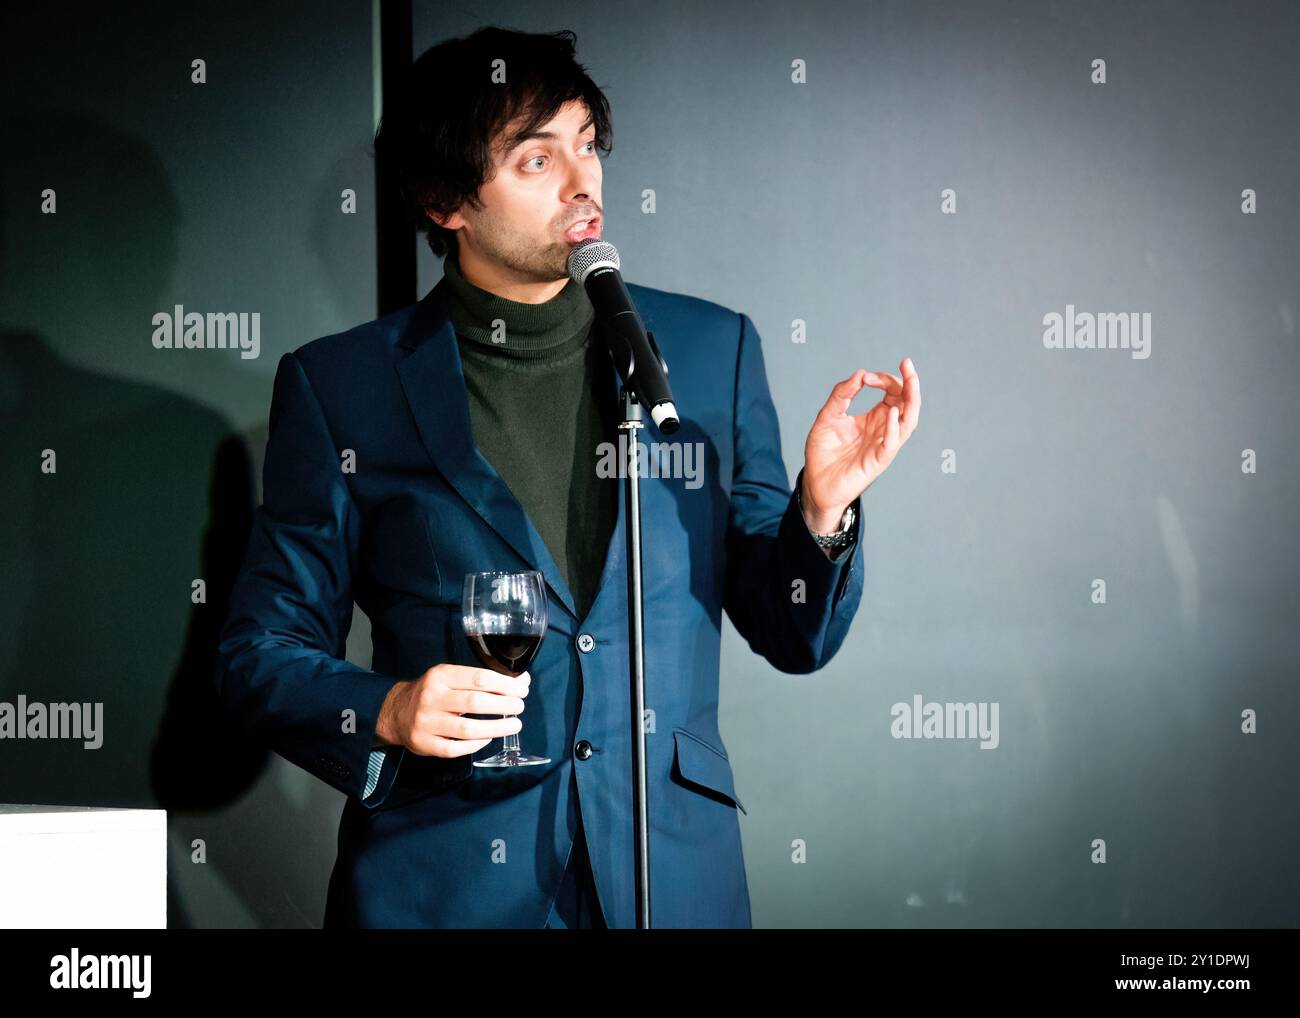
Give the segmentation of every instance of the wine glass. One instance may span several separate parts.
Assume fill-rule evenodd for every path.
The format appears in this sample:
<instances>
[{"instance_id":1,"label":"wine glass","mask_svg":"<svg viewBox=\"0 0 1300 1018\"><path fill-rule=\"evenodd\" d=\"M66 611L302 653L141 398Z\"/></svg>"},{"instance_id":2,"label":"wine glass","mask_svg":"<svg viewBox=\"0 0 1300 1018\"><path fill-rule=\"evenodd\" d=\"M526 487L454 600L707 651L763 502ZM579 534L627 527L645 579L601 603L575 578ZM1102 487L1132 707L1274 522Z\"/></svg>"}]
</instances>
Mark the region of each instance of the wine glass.
<instances>
[{"instance_id":1,"label":"wine glass","mask_svg":"<svg viewBox=\"0 0 1300 1018\"><path fill-rule=\"evenodd\" d=\"M539 571L517 572L494 571L467 574L464 579L462 605L463 629L473 651L486 668L515 677L527 670L538 653L547 628L548 612L544 575ZM549 757L524 754L520 749L518 732L505 736L502 751L488 758L472 761L475 767L503 767L550 763Z\"/></svg>"}]
</instances>

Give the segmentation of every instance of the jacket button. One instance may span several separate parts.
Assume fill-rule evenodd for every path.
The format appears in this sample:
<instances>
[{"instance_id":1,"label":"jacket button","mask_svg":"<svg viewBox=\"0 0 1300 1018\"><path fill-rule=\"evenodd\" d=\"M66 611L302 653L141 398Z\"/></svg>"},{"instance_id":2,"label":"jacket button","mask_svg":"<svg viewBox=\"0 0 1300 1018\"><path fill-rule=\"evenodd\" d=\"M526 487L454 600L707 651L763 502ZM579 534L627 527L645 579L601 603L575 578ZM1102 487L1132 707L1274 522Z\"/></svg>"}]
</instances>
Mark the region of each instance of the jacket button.
<instances>
[{"instance_id":1,"label":"jacket button","mask_svg":"<svg viewBox=\"0 0 1300 1018\"><path fill-rule=\"evenodd\" d=\"M588 653L592 651L595 645L595 640L589 633L581 633L577 640L577 647L584 653Z\"/></svg>"},{"instance_id":2,"label":"jacket button","mask_svg":"<svg viewBox=\"0 0 1300 1018\"><path fill-rule=\"evenodd\" d=\"M593 750L590 742L584 739L579 741L575 747L575 755L580 759L585 760L590 758L593 754Z\"/></svg>"}]
</instances>

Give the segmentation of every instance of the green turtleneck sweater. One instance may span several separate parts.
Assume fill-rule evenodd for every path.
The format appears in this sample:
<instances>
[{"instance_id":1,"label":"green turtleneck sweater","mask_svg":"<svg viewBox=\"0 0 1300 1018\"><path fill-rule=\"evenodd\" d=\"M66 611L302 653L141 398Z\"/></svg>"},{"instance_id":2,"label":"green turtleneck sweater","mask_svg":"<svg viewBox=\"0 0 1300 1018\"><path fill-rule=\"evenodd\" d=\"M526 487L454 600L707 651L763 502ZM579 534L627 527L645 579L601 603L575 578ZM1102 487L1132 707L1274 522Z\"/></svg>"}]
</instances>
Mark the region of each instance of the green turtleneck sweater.
<instances>
[{"instance_id":1,"label":"green turtleneck sweater","mask_svg":"<svg viewBox=\"0 0 1300 1018\"><path fill-rule=\"evenodd\" d=\"M465 378L474 443L511 490L536 527L572 593L579 618L586 614L594 600L618 511L618 479L597 477L597 445L617 441L618 412L615 371L604 348L590 340L595 313L585 292L572 280L553 298L538 305L512 301L470 284L461 274L454 250L445 257L443 269L450 293L450 309Z\"/></svg>"}]
</instances>

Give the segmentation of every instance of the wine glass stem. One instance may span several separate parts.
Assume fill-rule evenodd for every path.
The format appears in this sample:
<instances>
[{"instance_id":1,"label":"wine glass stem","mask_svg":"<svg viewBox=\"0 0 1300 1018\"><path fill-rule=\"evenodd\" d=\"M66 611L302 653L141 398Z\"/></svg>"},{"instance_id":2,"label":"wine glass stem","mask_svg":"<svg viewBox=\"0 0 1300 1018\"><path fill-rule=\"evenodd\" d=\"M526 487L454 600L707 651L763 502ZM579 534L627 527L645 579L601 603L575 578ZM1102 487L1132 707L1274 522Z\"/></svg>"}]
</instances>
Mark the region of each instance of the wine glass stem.
<instances>
[{"instance_id":1,"label":"wine glass stem","mask_svg":"<svg viewBox=\"0 0 1300 1018\"><path fill-rule=\"evenodd\" d=\"M503 751L508 752L512 751L519 752L520 748L518 733L513 733L504 737L503 742ZM514 716L512 715L502 715L502 718Z\"/></svg>"}]
</instances>

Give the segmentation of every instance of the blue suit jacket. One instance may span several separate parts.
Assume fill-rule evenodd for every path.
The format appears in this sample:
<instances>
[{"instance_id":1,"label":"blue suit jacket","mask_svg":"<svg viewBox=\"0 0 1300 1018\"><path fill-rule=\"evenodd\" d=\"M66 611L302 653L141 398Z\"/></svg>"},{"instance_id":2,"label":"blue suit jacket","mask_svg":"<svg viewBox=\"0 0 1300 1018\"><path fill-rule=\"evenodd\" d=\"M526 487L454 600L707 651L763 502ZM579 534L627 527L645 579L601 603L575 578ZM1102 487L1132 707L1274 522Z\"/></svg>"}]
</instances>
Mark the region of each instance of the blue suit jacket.
<instances>
[{"instance_id":1,"label":"blue suit jacket","mask_svg":"<svg viewBox=\"0 0 1300 1018\"><path fill-rule=\"evenodd\" d=\"M346 794L325 913L325 926L544 927L569 856L580 809L601 907L610 928L635 926L629 691L625 482L618 481L619 509L596 600L582 619L543 540L509 488L474 445L458 348L442 281L422 301L373 322L311 342L281 357L274 382L262 497L219 644L215 678L225 710L279 754ZM823 667L840 648L860 599L864 574L858 540L832 562L811 538L791 491L757 332L748 316L702 300L631 284L628 289L664 355L683 421L670 441L702 444L705 483L692 489L685 478L641 478L652 923L657 927L749 927L751 920L737 810L744 811L718 726L720 615L724 609L749 646L782 672L807 673ZM542 570L549 585L549 630L534 660L521 746L554 762L513 772L471 767L471 756L448 760L388 748L376 789L363 800L377 714L395 679L416 677L438 662L478 665L461 630L461 586L468 571ZM372 621L372 669L343 660L354 600ZM642 441L669 441L646 422ZM604 384L619 388L611 363Z\"/></svg>"}]
</instances>

